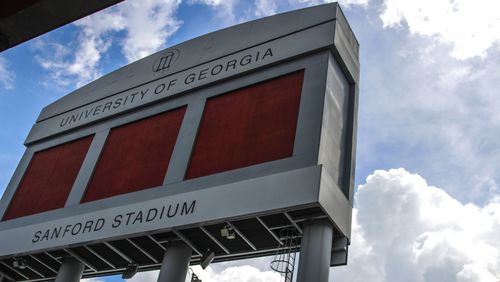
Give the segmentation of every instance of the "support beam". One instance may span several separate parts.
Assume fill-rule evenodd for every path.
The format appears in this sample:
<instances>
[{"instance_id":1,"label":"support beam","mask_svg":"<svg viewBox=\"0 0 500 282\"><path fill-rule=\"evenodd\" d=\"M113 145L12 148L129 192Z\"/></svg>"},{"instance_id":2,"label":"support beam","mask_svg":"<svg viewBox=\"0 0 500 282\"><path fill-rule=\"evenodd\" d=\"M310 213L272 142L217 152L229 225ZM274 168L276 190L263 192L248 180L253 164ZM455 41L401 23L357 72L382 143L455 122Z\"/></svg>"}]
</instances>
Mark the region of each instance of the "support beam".
<instances>
[{"instance_id":1,"label":"support beam","mask_svg":"<svg viewBox=\"0 0 500 282\"><path fill-rule=\"evenodd\" d=\"M216 238L205 228L202 226L200 226L200 229L215 243L227 254L230 254L230 251Z\"/></svg>"},{"instance_id":2,"label":"support beam","mask_svg":"<svg viewBox=\"0 0 500 282\"><path fill-rule=\"evenodd\" d=\"M66 257L68 258L64 258L61 266L56 277L55 282L79 282L81 279L85 266L86 265L75 258L71 257Z\"/></svg>"},{"instance_id":3,"label":"support beam","mask_svg":"<svg viewBox=\"0 0 500 282\"><path fill-rule=\"evenodd\" d=\"M317 220L319 221L304 222L304 228L301 241L301 245L297 279L297 282L308 282L312 281L319 282L328 282L333 234L333 225L327 220Z\"/></svg>"},{"instance_id":4,"label":"support beam","mask_svg":"<svg viewBox=\"0 0 500 282\"><path fill-rule=\"evenodd\" d=\"M61 264L61 263L58 259L48 252L43 253L59 264Z\"/></svg>"},{"instance_id":5,"label":"support beam","mask_svg":"<svg viewBox=\"0 0 500 282\"><path fill-rule=\"evenodd\" d=\"M45 278L45 276L33 267L27 264L26 267L28 269L36 274L41 278Z\"/></svg>"},{"instance_id":6,"label":"support beam","mask_svg":"<svg viewBox=\"0 0 500 282\"><path fill-rule=\"evenodd\" d=\"M133 263L133 260L111 244L112 243L104 242L105 245L110 249L120 256L129 263Z\"/></svg>"},{"instance_id":7,"label":"support beam","mask_svg":"<svg viewBox=\"0 0 500 282\"><path fill-rule=\"evenodd\" d=\"M235 225L228 221L227 224L232 227L235 232L240 236L240 238L244 240L247 244L251 248L255 251L257 250L256 246L238 229Z\"/></svg>"},{"instance_id":8,"label":"support beam","mask_svg":"<svg viewBox=\"0 0 500 282\"><path fill-rule=\"evenodd\" d=\"M4 279L7 279L11 281L16 281L13 278L4 273L0 272L0 282L5 282L3 281L8 282Z\"/></svg>"},{"instance_id":9,"label":"support beam","mask_svg":"<svg viewBox=\"0 0 500 282\"><path fill-rule=\"evenodd\" d=\"M129 243L143 254L155 263L159 263L157 259L148 252L141 247L130 239L126 239Z\"/></svg>"},{"instance_id":10,"label":"support beam","mask_svg":"<svg viewBox=\"0 0 500 282\"><path fill-rule=\"evenodd\" d=\"M179 231L172 231L175 235L179 237L182 241L193 249L199 256L203 256L203 254L196 246L193 242L192 242Z\"/></svg>"},{"instance_id":11,"label":"support beam","mask_svg":"<svg viewBox=\"0 0 500 282\"><path fill-rule=\"evenodd\" d=\"M31 258L37 262L42 265L46 268L53 272L53 273L57 274L57 270L56 270L52 267L45 263L41 260L37 258L33 255L30 255L30 259Z\"/></svg>"},{"instance_id":12,"label":"support beam","mask_svg":"<svg viewBox=\"0 0 500 282\"><path fill-rule=\"evenodd\" d=\"M278 237L265 223L260 217L256 217L256 218L259 222L269 233L280 245L283 245L283 242Z\"/></svg>"},{"instance_id":13,"label":"support beam","mask_svg":"<svg viewBox=\"0 0 500 282\"><path fill-rule=\"evenodd\" d=\"M13 278L8 275L4 273L0 272L0 282L15 281L17 281L13 279L15 278Z\"/></svg>"},{"instance_id":14,"label":"support beam","mask_svg":"<svg viewBox=\"0 0 500 282\"><path fill-rule=\"evenodd\" d=\"M2 261L0 261L1 264L10 269L10 270L14 272L20 276L27 280L29 280L29 277L24 274L15 268L9 265L9 264Z\"/></svg>"},{"instance_id":15,"label":"support beam","mask_svg":"<svg viewBox=\"0 0 500 282\"><path fill-rule=\"evenodd\" d=\"M157 282L184 282L186 278L189 265L192 253L192 248L184 242L178 242L168 245L163 260Z\"/></svg>"},{"instance_id":16,"label":"support beam","mask_svg":"<svg viewBox=\"0 0 500 282\"><path fill-rule=\"evenodd\" d=\"M301 233L303 232L301 228L293 219L287 212L284 212L285 218L286 216L288 220L292 223L294 227L298 230L299 234L303 234Z\"/></svg>"},{"instance_id":17,"label":"support beam","mask_svg":"<svg viewBox=\"0 0 500 282\"><path fill-rule=\"evenodd\" d=\"M145 235L159 247L163 250L164 250L165 252L166 248L152 236L150 235Z\"/></svg>"},{"instance_id":18,"label":"support beam","mask_svg":"<svg viewBox=\"0 0 500 282\"><path fill-rule=\"evenodd\" d=\"M112 268L110 269L114 269L117 267L107 259L102 256L91 248L92 247L87 246L83 246L87 251L91 252L94 256L98 257L98 258L109 266Z\"/></svg>"},{"instance_id":19,"label":"support beam","mask_svg":"<svg viewBox=\"0 0 500 282\"><path fill-rule=\"evenodd\" d=\"M62 249L66 252L81 262L87 267L93 271L91 272L97 272L97 268L90 262L86 260L73 251L69 249Z\"/></svg>"}]
</instances>

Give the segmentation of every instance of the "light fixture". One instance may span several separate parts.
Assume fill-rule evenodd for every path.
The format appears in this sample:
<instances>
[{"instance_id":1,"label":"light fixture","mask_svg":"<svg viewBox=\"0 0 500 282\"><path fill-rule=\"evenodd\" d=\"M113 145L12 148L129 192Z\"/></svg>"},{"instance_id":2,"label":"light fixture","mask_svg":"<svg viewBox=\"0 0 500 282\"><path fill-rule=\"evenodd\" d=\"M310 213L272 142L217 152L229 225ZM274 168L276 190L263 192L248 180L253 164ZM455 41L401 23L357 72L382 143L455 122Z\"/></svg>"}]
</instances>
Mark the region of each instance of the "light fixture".
<instances>
[{"instance_id":1,"label":"light fixture","mask_svg":"<svg viewBox=\"0 0 500 282\"><path fill-rule=\"evenodd\" d=\"M204 269L213 261L215 257L215 253L212 250L208 249L207 250L203 255L200 262L200 266Z\"/></svg>"},{"instance_id":2,"label":"light fixture","mask_svg":"<svg viewBox=\"0 0 500 282\"><path fill-rule=\"evenodd\" d=\"M25 269L26 267L26 261L22 258L14 258L14 260L12 264L14 268Z\"/></svg>"},{"instance_id":3,"label":"light fixture","mask_svg":"<svg viewBox=\"0 0 500 282\"><path fill-rule=\"evenodd\" d=\"M131 279L138 271L138 264L134 263L130 263L125 270L122 275L122 279Z\"/></svg>"},{"instance_id":4,"label":"light fixture","mask_svg":"<svg viewBox=\"0 0 500 282\"><path fill-rule=\"evenodd\" d=\"M220 231L223 238L229 239L231 240L236 238L236 234L234 229L231 225L227 224L228 225L223 226Z\"/></svg>"}]
</instances>

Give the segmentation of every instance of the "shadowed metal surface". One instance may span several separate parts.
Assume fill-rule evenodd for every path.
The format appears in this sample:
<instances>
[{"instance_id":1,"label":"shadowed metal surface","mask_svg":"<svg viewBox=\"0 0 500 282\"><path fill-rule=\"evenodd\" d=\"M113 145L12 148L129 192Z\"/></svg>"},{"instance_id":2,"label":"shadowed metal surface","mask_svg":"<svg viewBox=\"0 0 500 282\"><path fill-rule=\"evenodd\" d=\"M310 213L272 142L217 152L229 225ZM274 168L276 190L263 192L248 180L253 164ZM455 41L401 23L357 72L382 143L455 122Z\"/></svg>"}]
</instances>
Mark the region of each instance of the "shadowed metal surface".
<instances>
[{"instance_id":1,"label":"shadowed metal surface","mask_svg":"<svg viewBox=\"0 0 500 282\"><path fill-rule=\"evenodd\" d=\"M74 0L70 1L64 0L20 0L16 1L8 0L0 0L0 52L10 48L64 25L120 2L124 0Z\"/></svg>"}]
</instances>

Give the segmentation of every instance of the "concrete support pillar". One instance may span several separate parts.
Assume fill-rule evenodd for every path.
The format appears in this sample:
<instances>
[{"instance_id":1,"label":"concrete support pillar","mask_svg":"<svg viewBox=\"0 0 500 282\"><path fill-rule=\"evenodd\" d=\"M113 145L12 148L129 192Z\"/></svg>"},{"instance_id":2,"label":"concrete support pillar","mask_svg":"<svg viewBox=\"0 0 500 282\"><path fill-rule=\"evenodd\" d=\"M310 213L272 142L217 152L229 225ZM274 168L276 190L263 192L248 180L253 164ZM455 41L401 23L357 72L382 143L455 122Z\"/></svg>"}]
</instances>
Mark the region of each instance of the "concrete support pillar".
<instances>
[{"instance_id":1,"label":"concrete support pillar","mask_svg":"<svg viewBox=\"0 0 500 282\"><path fill-rule=\"evenodd\" d=\"M192 249L186 244L182 242L178 242L168 245L163 259L158 279L157 282L185 282L189 266L190 260L192 253Z\"/></svg>"},{"instance_id":2,"label":"concrete support pillar","mask_svg":"<svg viewBox=\"0 0 500 282\"><path fill-rule=\"evenodd\" d=\"M320 221L304 222L300 253L297 277L297 282L328 282L329 277L329 273L333 232L333 227L329 221L325 220L318 220Z\"/></svg>"},{"instance_id":3,"label":"concrete support pillar","mask_svg":"<svg viewBox=\"0 0 500 282\"><path fill-rule=\"evenodd\" d=\"M84 264L76 259L71 257L68 257L63 259L61 267L59 269L58 273L56 277L55 282L77 282L81 279L85 266Z\"/></svg>"}]
</instances>

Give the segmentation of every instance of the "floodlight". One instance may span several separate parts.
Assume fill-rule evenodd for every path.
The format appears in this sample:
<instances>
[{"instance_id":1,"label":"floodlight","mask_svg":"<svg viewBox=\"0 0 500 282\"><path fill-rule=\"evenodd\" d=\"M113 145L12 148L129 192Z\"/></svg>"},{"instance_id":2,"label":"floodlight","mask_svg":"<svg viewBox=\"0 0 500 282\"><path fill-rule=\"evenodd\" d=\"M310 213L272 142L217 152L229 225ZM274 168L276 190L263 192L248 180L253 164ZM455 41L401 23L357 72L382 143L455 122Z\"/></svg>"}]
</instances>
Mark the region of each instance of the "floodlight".
<instances>
[{"instance_id":1,"label":"floodlight","mask_svg":"<svg viewBox=\"0 0 500 282\"><path fill-rule=\"evenodd\" d=\"M26 261L22 258L14 258L14 260L12 264L14 268L25 269L26 267Z\"/></svg>"},{"instance_id":2,"label":"floodlight","mask_svg":"<svg viewBox=\"0 0 500 282\"><path fill-rule=\"evenodd\" d=\"M231 240L236 238L236 235L234 229L231 225L228 224L221 228L220 233L221 231L221 236L224 238L229 239Z\"/></svg>"},{"instance_id":3,"label":"floodlight","mask_svg":"<svg viewBox=\"0 0 500 282\"><path fill-rule=\"evenodd\" d=\"M130 263L125 270L122 275L122 279L131 279L138 271L138 264L134 263Z\"/></svg>"},{"instance_id":4,"label":"floodlight","mask_svg":"<svg viewBox=\"0 0 500 282\"><path fill-rule=\"evenodd\" d=\"M203 255L201 259L201 261L200 266L201 264L202 269L204 269L213 261L215 257L215 253L212 250L208 249L207 250Z\"/></svg>"}]
</instances>

